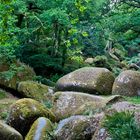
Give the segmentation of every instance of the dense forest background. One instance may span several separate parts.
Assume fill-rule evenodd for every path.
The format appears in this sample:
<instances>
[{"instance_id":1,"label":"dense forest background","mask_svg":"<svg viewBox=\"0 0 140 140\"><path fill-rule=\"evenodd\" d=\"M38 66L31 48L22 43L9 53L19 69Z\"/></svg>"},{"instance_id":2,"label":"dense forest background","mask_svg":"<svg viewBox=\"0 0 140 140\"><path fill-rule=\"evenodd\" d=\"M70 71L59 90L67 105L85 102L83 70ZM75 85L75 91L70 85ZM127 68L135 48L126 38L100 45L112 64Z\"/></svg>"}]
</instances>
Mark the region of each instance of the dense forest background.
<instances>
[{"instance_id":1,"label":"dense forest background","mask_svg":"<svg viewBox=\"0 0 140 140\"><path fill-rule=\"evenodd\" d=\"M76 69L85 66L94 66L105 67L114 72L116 75L121 71L125 69L134 69L139 70L140 62L140 0L0 0L1 4L0 5L0 61L6 60L10 63L17 59L34 68L34 69L38 76L36 78L37 80L45 82L46 78L54 82L63 75ZM15 69L13 65L10 69Z\"/></svg>"}]
</instances>

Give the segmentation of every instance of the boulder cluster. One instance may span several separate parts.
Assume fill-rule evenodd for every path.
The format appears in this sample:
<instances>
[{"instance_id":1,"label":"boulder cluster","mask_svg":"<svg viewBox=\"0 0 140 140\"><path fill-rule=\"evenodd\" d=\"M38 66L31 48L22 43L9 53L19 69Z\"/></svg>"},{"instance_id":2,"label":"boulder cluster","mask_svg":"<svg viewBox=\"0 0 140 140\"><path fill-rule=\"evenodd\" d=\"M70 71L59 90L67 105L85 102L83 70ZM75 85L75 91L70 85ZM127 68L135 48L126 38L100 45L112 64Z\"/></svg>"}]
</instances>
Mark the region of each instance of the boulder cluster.
<instances>
[{"instance_id":1,"label":"boulder cluster","mask_svg":"<svg viewBox=\"0 0 140 140\"><path fill-rule=\"evenodd\" d=\"M55 87L50 87L37 82L31 80L35 72L31 71L28 71L29 78L28 76L22 78L19 74L16 75L21 77L14 80L14 85L11 80L7 81L6 80L6 84L0 81L0 85L13 89L20 98L13 103L9 108L9 112L8 116L5 121L1 120L0 123L0 139L5 140L54 140L52 139L61 140L104 140L111 139L106 129L101 126L102 122L107 114L114 112L131 111L135 113L135 119L139 125L140 123L139 116L140 106L129 103L124 100L123 96L140 96L140 72L129 70L122 72L116 79L112 72L105 68L89 67L84 67L68 74L59 79L56 83ZM1 80L5 81L4 79Z\"/></svg>"}]
</instances>

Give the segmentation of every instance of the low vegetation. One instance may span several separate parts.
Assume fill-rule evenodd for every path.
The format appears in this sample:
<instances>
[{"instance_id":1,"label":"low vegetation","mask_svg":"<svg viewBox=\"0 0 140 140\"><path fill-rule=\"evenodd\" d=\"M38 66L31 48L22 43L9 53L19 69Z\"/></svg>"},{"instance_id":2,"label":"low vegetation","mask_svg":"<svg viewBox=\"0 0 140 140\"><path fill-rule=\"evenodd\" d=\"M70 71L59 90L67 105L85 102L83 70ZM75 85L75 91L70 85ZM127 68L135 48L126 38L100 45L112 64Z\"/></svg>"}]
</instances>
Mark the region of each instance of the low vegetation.
<instances>
[{"instance_id":1,"label":"low vegetation","mask_svg":"<svg viewBox=\"0 0 140 140\"><path fill-rule=\"evenodd\" d=\"M104 125L105 129L106 128L112 139L113 140L136 140L140 139L140 129L135 122L134 118L134 114L129 112L122 112L118 113L118 112L110 116L107 116L105 120L103 125Z\"/></svg>"},{"instance_id":2,"label":"low vegetation","mask_svg":"<svg viewBox=\"0 0 140 140\"><path fill-rule=\"evenodd\" d=\"M7 97L6 93L2 90L0 90L0 99L3 99Z\"/></svg>"},{"instance_id":3,"label":"low vegetation","mask_svg":"<svg viewBox=\"0 0 140 140\"><path fill-rule=\"evenodd\" d=\"M138 96L134 96L136 97L124 97L127 101L135 104L140 104L140 97Z\"/></svg>"}]
</instances>

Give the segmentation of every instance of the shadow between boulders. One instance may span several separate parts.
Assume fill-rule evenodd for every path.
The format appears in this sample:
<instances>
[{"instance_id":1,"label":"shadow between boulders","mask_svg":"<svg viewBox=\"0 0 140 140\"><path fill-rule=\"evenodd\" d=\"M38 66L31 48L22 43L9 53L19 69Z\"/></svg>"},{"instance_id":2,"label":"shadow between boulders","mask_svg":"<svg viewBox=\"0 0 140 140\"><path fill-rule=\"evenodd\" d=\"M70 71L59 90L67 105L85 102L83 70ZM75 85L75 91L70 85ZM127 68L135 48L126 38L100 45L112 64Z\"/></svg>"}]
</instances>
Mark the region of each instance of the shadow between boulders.
<instances>
[{"instance_id":1,"label":"shadow between boulders","mask_svg":"<svg viewBox=\"0 0 140 140\"><path fill-rule=\"evenodd\" d=\"M18 98L24 98L24 96L20 94L17 90L10 88L0 84L0 88L6 91L7 92L11 93L12 95Z\"/></svg>"}]
</instances>

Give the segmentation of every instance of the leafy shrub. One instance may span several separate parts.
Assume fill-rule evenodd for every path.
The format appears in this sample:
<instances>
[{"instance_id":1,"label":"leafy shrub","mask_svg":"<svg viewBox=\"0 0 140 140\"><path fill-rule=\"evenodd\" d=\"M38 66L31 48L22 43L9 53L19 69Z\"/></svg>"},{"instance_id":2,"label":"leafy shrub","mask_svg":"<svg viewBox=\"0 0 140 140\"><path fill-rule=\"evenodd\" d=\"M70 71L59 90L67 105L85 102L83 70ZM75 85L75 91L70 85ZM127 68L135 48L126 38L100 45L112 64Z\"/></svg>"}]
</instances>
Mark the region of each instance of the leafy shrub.
<instances>
[{"instance_id":1,"label":"leafy shrub","mask_svg":"<svg viewBox=\"0 0 140 140\"><path fill-rule=\"evenodd\" d=\"M50 109L54 106L53 105L52 101L48 101L50 100L43 102L43 103L45 106L46 107Z\"/></svg>"},{"instance_id":2,"label":"leafy shrub","mask_svg":"<svg viewBox=\"0 0 140 140\"><path fill-rule=\"evenodd\" d=\"M0 116L1 119L6 120L7 116L8 116L8 112L2 112Z\"/></svg>"},{"instance_id":3,"label":"leafy shrub","mask_svg":"<svg viewBox=\"0 0 140 140\"><path fill-rule=\"evenodd\" d=\"M50 76L50 80L54 82L58 82L56 81L61 78L63 75L60 75L56 73L57 74L53 74L55 75Z\"/></svg>"},{"instance_id":4,"label":"leafy shrub","mask_svg":"<svg viewBox=\"0 0 140 140\"><path fill-rule=\"evenodd\" d=\"M0 99L6 98L6 95L4 91L2 90L0 90Z\"/></svg>"},{"instance_id":5,"label":"leafy shrub","mask_svg":"<svg viewBox=\"0 0 140 140\"><path fill-rule=\"evenodd\" d=\"M54 87L55 85L56 84L52 81L48 79L41 76L36 76L34 79L34 80L39 82L40 83L44 84L48 86Z\"/></svg>"},{"instance_id":6,"label":"leafy shrub","mask_svg":"<svg viewBox=\"0 0 140 140\"><path fill-rule=\"evenodd\" d=\"M122 112L118 113L119 112L115 113L111 116L110 115L106 116L106 118L103 124L104 124L105 129L106 128L110 135L112 139L113 140L139 140L140 138L140 128L138 128L135 122L134 118L134 114L129 112Z\"/></svg>"},{"instance_id":7,"label":"leafy shrub","mask_svg":"<svg viewBox=\"0 0 140 140\"><path fill-rule=\"evenodd\" d=\"M135 56L131 58L128 62L129 64L133 63L137 63L140 62L140 57L139 56Z\"/></svg>"},{"instance_id":8,"label":"leafy shrub","mask_svg":"<svg viewBox=\"0 0 140 140\"><path fill-rule=\"evenodd\" d=\"M32 46L28 47L29 46L24 46L18 50L17 51L17 57L23 62L30 65L32 67L33 67L37 75L40 75L44 77L47 77L48 80L52 74L53 75L56 73L62 73L63 70L62 65L62 60L59 56L55 56L55 57L50 55L49 53L48 55L48 49L46 48L47 49L41 48L37 48L36 46Z\"/></svg>"},{"instance_id":9,"label":"leafy shrub","mask_svg":"<svg viewBox=\"0 0 140 140\"><path fill-rule=\"evenodd\" d=\"M135 104L140 104L140 97L138 96L134 96L136 97L124 97L127 101Z\"/></svg>"}]
</instances>

